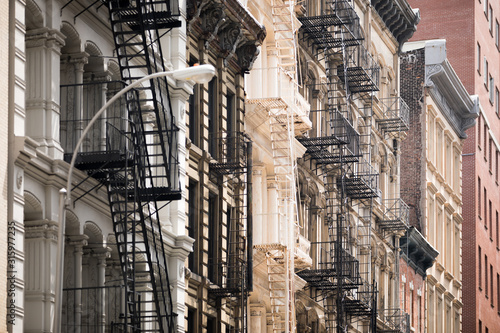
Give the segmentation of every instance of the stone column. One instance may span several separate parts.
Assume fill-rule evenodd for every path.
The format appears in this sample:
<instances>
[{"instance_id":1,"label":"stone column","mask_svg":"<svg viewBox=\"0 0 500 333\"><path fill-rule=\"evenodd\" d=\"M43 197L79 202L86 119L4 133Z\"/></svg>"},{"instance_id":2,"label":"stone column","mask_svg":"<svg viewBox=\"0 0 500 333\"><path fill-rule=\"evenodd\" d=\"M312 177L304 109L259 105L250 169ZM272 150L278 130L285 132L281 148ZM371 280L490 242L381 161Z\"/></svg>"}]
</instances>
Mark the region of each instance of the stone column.
<instances>
[{"instance_id":1,"label":"stone column","mask_svg":"<svg viewBox=\"0 0 500 333\"><path fill-rule=\"evenodd\" d=\"M68 245L74 246L74 288L75 286L74 300L75 304L74 309L75 313L74 315L75 321L74 325L75 325L74 333L81 333L82 301L82 292L78 289L82 287L82 267L83 251L83 247L87 245L88 236L84 235L78 235L76 236L71 236Z\"/></svg>"},{"instance_id":2,"label":"stone column","mask_svg":"<svg viewBox=\"0 0 500 333\"><path fill-rule=\"evenodd\" d=\"M263 197L264 192L263 189L263 178L264 166L253 166L252 180L253 194L252 193L253 200L252 204L253 216L253 225L254 223L253 232L253 241L254 245L264 244L263 234L262 230L264 225L263 216L263 205L265 201Z\"/></svg>"},{"instance_id":3,"label":"stone column","mask_svg":"<svg viewBox=\"0 0 500 333\"><path fill-rule=\"evenodd\" d=\"M266 233L265 237L264 242L269 244L272 243L280 243L280 232L284 232L284 230L280 230L280 223L278 207L278 198L277 185L273 177L267 181L268 187L267 186L268 198L267 208L268 214L268 220ZM283 234L283 238L287 237Z\"/></svg>"},{"instance_id":4,"label":"stone column","mask_svg":"<svg viewBox=\"0 0 500 333\"><path fill-rule=\"evenodd\" d=\"M97 315L98 327L96 332L103 333L105 332L106 316L105 308L106 300L105 278L106 266L106 259L110 257L111 248L104 248L98 250L94 255L98 261L98 274L97 272L98 287L100 287L97 297L97 307L96 311Z\"/></svg>"},{"instance_id":5,"label":"stone column","mask_svg":"<svg viewBox=\"0 0 500 333\"><path fill-rule=\"evenodd\" d=\"M25 245L25 295L24 299L25 305L24 317L28 319L24 323L24 328L26 331L39 330L45 332L52 332L52 315L54 312L54 306L55 298L53 278L55 270L55 260L57 249L57 223L47 220L25 221L25 228L26 232ZM17 297L17 302L21 302L21 298Z\"/></svg>"},{"instance_id":6,"label":"stone column","mask_svg":"<svg viewBox=\"0 0 500 333\"><path fill-rule=\"evenodd\" d=\"M61 47L64 45L64 37L59 31L47 28L42 28L31 30L26 33L26 119L26 134L36 140L40 145L39 149L51 157L57 159L62 157L63 151L60 144L60 134L59 130L60 114L59 96L60 92L59 84Z\"/></svg>"}]
</instances>

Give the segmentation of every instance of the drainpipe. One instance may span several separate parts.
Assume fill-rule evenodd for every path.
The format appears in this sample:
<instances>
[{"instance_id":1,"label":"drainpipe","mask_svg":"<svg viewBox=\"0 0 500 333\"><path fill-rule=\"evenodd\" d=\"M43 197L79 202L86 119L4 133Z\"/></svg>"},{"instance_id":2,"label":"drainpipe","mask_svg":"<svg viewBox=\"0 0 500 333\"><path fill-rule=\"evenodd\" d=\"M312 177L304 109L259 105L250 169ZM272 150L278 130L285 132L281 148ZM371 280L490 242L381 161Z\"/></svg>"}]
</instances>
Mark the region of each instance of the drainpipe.
<instances>
[{"instance_id":1,"label":"drainpipe","mask_svg":"<svg viewBox=\"0 0 500 333\"><path fill-rule=\"evenodd\" d=\"M252 154L252 142L250 141L247 146L247 267L247 275L248 291L253 291L253 224L252 215L253 211L252 206L252 171L253 167Z\"/></svg>"}]
</instances>

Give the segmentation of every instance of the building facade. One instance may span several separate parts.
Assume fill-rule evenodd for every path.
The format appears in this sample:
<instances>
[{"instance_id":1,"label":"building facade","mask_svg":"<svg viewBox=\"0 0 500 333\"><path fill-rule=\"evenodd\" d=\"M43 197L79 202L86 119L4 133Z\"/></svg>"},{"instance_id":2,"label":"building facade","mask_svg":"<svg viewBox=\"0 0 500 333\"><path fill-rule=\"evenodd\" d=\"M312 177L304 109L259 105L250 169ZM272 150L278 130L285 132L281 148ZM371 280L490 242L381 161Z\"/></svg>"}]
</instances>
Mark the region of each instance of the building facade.
<instances>
[{"instance_id":1,"label":"building facade","mask_svg":"<svg viewBox=\"0 0 500 333\"><path fill-rule=\"evenodd\" d=\"M466 130L474 125L479 109L478 96L469 96L447 59L446 40L433 40L421 42L412 42L405 44L401 63L402 95L410 103L410 129L407 139L402 142L402 196L411 207L410 220L411 225L425 236L429 244L425 255L421 257L421 265L428 267L425 286L426 318L425 327L428 332L461 332L462 296L462 196L461 192L462 176L462 153Z\"/></svg>"},{"instance_id":2,"label":"building facade","mask_svg":"<svg viewBox=\"0 0 500 333\"><path fill-rule=\"evenodd\" d=\"M10 1L9 90L13 98L9 106L9 148L8 225L13 227L16 235L9 263L16 272L7 302L14 305L7 316L9 332L132 331L169 332L184 331L184 320L175 320L175 314L185 312L184 262L192 248L193 240L185 235L186 207L181 199L186 173L185 125L182 121L188 96L192 93L192 83L164 76L145 81L111 105L93 126L88 125L99 109L126 85L147 74L185 68L186 31L184 18L171 2L157 2L156 7L144 2L87 2L31 1ZM65 199L63 189L68 181L69 161L74 150L78 157L70 184L72 196ZM90 130L79 149L75 147L87 125Z\"/></svg>"},{"instance_id":3,"label":"building facade","mask_svg":"<svg viewBox=\"0 0 500 333\"><path fill-rule=\"evenodd\" d=\"M498 183L498 163L500 151L499 140L500 131L499 110L499 81L500 71L499 34L500 8L497 1L449 1L436 3L431 1L408 1L421 9L423 19L413 40L440 38L447 38L448 58L469 93L479 96L480 106L480 114L476 125L467 132L468 139L465 143L463 153L463 194L463 219L464 246L463 289L464 310L471 315L463 317L463 330L469 332L494 332L500 330L498 321L499 311L499 255L497 218L500 202ZM453 13L453 19L449 16Z\"/></svg>"}]
</instances>

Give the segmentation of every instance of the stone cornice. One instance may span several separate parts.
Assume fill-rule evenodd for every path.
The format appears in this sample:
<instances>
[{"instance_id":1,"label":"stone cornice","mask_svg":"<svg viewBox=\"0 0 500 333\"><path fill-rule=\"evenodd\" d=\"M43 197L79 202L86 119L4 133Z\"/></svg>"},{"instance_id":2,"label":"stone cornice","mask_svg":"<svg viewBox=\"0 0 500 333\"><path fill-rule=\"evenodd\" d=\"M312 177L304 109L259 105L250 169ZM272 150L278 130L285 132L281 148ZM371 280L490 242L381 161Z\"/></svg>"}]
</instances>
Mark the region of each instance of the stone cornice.
<instances>
[{"instance_id":1,"label":"stone cornice","mask_svg":"<svg viewBox=\"0 0 500 333\"><path fill-rule=\"evenodd\" d=\"M479 100L477 96L472 96L468 94L460 79L453 69L447 58L446 47L446 41L442 39L419 42L415 42L406 45L404 50L424 49L425 55L425 85L428 89L431 97L438 106L440 110L457 135L463 139L467 137L465 131L475 124L475 119L479 114Z\"/></svg>"},{"instance_id":2,"label":"stone cornice","mask_svg":"<svg viewBox=\"0 0 500 333\"><path fill-rule=\"evenodd\" d=\"M407 247L407 259L410 264L414 264L418 273L425 277L426 270L432 266L435 260L439 253L436 249L434 249L420 233L419 231L412 226L407 232L405 236L400 239L400 247L403 248Z\"/></svg>"},{"instance_id":3,"label":"stone cornice","mask_svg":"<svg viewBox=\"0 0 500 333\"><path fill-rule=\"evenodd\" d=\"M399 44L400 50L402 45L409 39L412 37L417 28L417 25L420 20L420 13L418 9L412 9L406 0L371 0L371 3L380 17Z\"/></svg>"},{"instance_id":4,"label":"stone cornice","mask_svg":"<svg viewBox=\"0 0 500 333\"><path fill-rule=\"evenodd\" d=\"M205 47L209 48L216 52L220 57L224 58L226 65L229 65L243 74L250 70L259 52L257 47L261 45L266 36L266 31L264 26L258 22L242 4L237 0L218 0L214 1L204 0L187 0L188 26L188 33L200 39L205 40Z\"/></svg>"}]
</instances>

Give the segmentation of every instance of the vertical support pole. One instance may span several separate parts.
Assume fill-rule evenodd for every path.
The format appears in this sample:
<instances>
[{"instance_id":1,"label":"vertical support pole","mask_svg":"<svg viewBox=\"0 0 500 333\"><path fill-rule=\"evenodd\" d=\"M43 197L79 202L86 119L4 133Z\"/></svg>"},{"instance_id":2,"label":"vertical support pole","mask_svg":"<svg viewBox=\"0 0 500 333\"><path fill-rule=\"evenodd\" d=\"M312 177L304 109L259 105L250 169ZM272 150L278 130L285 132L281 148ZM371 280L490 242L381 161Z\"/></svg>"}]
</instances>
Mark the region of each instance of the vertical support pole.
<instances>
[{"instance_id":1,"label":"vertical support pole","mask_svg":"<svg viewBox=\"0 0 500 333\"><path fill-rule=\"evenodd\" d=\"M248 292L253 291L253 209L252 205L253 201L252 190L252 176L253 172L252 147L252 142L248 142L247 147L247 212L247 288Z\"/></svg>"}]
</instances>

